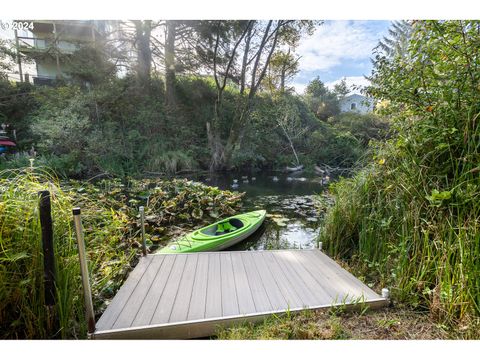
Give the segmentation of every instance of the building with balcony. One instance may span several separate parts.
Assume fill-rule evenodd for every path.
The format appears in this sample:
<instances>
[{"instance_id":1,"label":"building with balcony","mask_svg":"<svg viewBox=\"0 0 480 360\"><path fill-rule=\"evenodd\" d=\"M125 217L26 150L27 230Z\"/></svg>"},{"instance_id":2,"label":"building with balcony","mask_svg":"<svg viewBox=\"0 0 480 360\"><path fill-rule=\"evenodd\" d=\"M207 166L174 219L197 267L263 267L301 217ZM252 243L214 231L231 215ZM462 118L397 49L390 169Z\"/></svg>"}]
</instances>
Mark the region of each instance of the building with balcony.
<instances>
[{"instance_id":1,"label":"building with balcony","mask_svg":"<svg viewBox=\"0 0 480 360\"><path fill-rule=\"evenodd\" d=\"M16 33L16 41L17 51L25 57L34 61L36 69L36 74L22 74L22 63L19 58L18 64L21 81L30 81L30 75L32 75L34 84L43 85L50 85L61 79L69 79L70 64L69 57L83 46L87 45L91 45L100 40L104 39L106 32L106 21L88 20L74 20L70 21L60 20L33 20L33 29L29 30L26 36L20 36Z\"/></svg>"}]
</instances>

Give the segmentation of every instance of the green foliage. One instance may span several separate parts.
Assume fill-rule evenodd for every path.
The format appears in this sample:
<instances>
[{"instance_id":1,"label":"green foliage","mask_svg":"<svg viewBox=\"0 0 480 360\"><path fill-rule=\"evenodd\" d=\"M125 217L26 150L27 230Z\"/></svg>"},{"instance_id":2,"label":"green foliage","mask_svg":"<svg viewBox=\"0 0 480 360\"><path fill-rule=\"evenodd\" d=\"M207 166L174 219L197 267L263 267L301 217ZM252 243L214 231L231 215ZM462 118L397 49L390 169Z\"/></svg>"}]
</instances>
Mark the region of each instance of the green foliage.
<instances>
[{"instance_id":1,"label":"green foliage","mask_svg":"<svg viewBox=\"0 0 480 360\"><path fill-rule=\"evenodd\" d=\"M434 317L450 324L467 324L480 315L480 289L478 259L480 255L480 228L478 220L480 215L479 136L480 96L478 90L480 75L476 50L480 42L478 21L422 21L414 24L407 52L401 55L377 58L370 91L374 96L388 100L384 111L392 118L393 138L373 146L373 163L352 179L341 181L332 188L337 203L327 215L322 237L331 254L350 256L374 279L391 287L395 296L414 305L429 308Z\"/></svg>"},{"instance_id":2,"label":"green foliage","mask_svg":"<svg viewBox=\"0 0 480 360\"><path fill-rule=\"evenodd\" d=\"M120 79L109 78L107 62L106 68L93 69L91 75L77 73L76 80L87 80L92 84L89 89L79 85L70 84L53 88L5 84L6 93L12 94L12 101L8 104L5 117L13 120L10 125L17 129L20 150L28 150L33 144L39 154L35 164L48 166L61 176L79 178L105 173L123 177L130 175L151 174L173 175L179 172L209 168L211 154L207 140L206 123L211 120L215 112L216 87L212 77L178 76L175 84L176 104L174 109L165 107L164 82L160 79L152 77L147 91L139 88L136 79L130 76ZM256 97L246 123L239 130L241 139L233 149L231 163L236 168L259 169L281 167L297 162L288 139L290 138L303 164L321 163L336 164L353 164L362 154L363 150L356 139L367 142L370 132L368 123L365 130L355 122L340 121L341 125L320 122L311 108L312 104L297 95L261 92ZM238 104L247 100L234 85L229 82L223 94L222 116L219 125L222 137L228 138L233 120L238 114ZM6 162L2 161L1 168L11 168L20 163L27 165L28 160L21 156ZM77 69L80 73L100 55L92 49L92 58L86 56L85 63ZM323 116L336 113L324 108ZM26 90L27 94L17 97L17 93ZM326 90L325 97L336 96ZM279 125L279 121L285 126L285 132Z\"/></svg>"},{"instance_id":3,"label":"green foliage","mask_svg":"<svg viewBox=\"0 0 480 360\"><path fill-rule=\"evenodd\" d=\"M317 76L308 85L305 92L304 99L308 106L311 111L316 115L318 119L322 120L326 120L330 117L339 114L340 110L338 97L336 93L329 90Z\"/></svg>"},{"instance_id":4,"label":"green foliage","mask_svg":"<svg viewBox=\"0 0 480 360\"><path fill-rule=\"evenodd\" d=\"M334 85L334 87L333 91L337 96L340 99L345 97L351 90L348 86L344 77L338 84Z\"/></svg>"},{"instance_id":5,"label":"green foliage","mask_svg":"<svg viewBox=\"0 0 480 360\"><path fill-rule=\"evenodd\" d=\"M10 44L6 41L2 39L1 41L0 39L0 81L7 81L8 77L8 73L12 71L12 67L14 56L15 55L11 48Z\"/></svg>"},{"instance_id":6,"label":"green foliage","mask_svg":"<svg viewBox=\"0 0 480 360\"><path fill-rule=\"evenodd\" d=\"M146 214L151 213L153 222L160 226L185 223L190 224L205 224L206 221L210 221L220 218L234 215L239 208L241 199L244 194L227 191L222 191L215 187L207 186L201 183L190 181L183 179L175 179L171 181L154 181L156 186L149 196L149 206Z\"/></svg>"},{"instance_id":7,"label":"green foliage","mask_svg":"<svg viewBox=\"0 0 480 360\"><path fill-rule=\"evenodd\" d=\"M373 114L360 114L352 112L346 112L329 119L329 123L335 128L342 132L348 132L354 137L365 147L368 145L370 140L381 140L386 138L389 127L388 123L382 118Z\"/></svg>"},{"instance_id":8,"label":"green foliage","mask_svg":"<svg viewBox=\"0 0 480 360\"><path fill-rule=\"evenodd\" d=\"M294 77L299 71L299 61L300 57L296 57L290 50L286 51L278 50L273 54L269 64L268 73L265 77L263 85L273 93L278 90L281 92L292 91L292 88L287 88L286 83Z\"/></svg>"},{"instance_id":9,"label":"green foliage","mask_svg":"<svg viewBox=\"0 0 480 360\"><path fill-rule=\"evenodd\" d=\"M412 24L408 21L403 20L399 21L393 21L390 29L389 30L389 37L385 36L379 43L375 50L379 52L388 57L403 56L407 51L408 44L412 31Z\"/></svg>"},{"instance_id":10,"label":"green foliage","mask_svg":"<svg viewBox=\"0 0 480 360\"><path fill-rule=\"evenodd\" d=\"M316 160L319 163L327 164L333 166L339 165L343 167L349 167L354 165L364 153L364 148L363 150L360 143L349 131L338 131L326 124L313 132L308 140L307 147L312 158Z\"/></svg>"},{"instance_id":11,"label":"green foliage","mask_svg":"<svg viewBox=\"0 0 480 360\"><path fill-rule=\"evenodd\" d=\"M124 276L129 264L132 253L121 246L124 235L125 218L99 202L79 197L74 192L61 190L58 179L45 171L27 168L23 170L9 171L0 173L0 245L0 322L2 330L2 338L48 338L56 335L47 332L47 315L43 297L43 271L42 248L40 238L41 232L38 215L38 191L48 189L52 195L52 214L54 224L55 253L57 272L57 303L56 308L61 329L59 336L65 339L85 335L84 309L77 255L71 220L71 210L75 204L82 206L88 254L92 267L92 282L93 294L97 304L105 294L107 284Z\"/></svg>"},{"instance_id":12,"label":"green foliage","mask_svg":"<svg viewBox=\"0 0 480 360\"><path fill-rule=\"evenodd\" d=\"M33 135L30 126L30 122L28 116L29 113L38 106L38 105L33 95L33 86L26 83L14 83L1 79L0 80L0 124L4 123L10 126L10 128L16 130L18 140L17 144L20 149L30 148L33 139Z\"/></svg>"},{"instance_id":13,"label":"green foliage","mask_svg":"<svg viewBox=\"0 0 480 360\"><path fill-rule=\"evenodd\" d=\"M305 89L305 94L314 97L321 97L325 95L328 91L328 90L318 76L316 78L311 81L310 82L307 86L306 91Z\"/></svg>"},{"instance_id":14,"label":"green foliage","mask_svg":"<svg viewBox=\"0 0 480 360\"><path fill-rule=\"evenodd\" d=\"M95 47L89 46L82 46L70 56L67 57L63 60L66 67L70 70L66 73L79 83L89 82L90 86L100 84L113 79L116 74L116 67L114 63L110 61L104 48L100 46Z\"/></svg>"},{"instance_id":15,"label":"green foliage","mask_svg":"<svg viewBox=\"0 0 480 360\"><path fill-rule=\"evenodd\" d=\"M274 165L283 166L294 162L294 157L287 137L278 122L286 123L287 131L298 152L306 157L310 157L305 144L311 133L318 125L318 121L299 98L290 94L281 94L272 98L266 94L258 95L255 109L251 115L250 127L245 133L241 146L234 154L234 158L239 167L247 164L252 167L262 168Z\"/></svg>"}]
</instances>

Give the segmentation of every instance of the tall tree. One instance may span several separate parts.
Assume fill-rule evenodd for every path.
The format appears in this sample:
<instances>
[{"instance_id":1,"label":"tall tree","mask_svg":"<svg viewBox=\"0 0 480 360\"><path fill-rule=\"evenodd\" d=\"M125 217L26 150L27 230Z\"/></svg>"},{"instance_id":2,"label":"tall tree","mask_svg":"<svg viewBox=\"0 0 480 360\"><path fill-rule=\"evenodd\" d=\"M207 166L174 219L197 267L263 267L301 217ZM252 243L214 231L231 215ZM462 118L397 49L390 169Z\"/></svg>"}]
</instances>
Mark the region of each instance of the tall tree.
<instances>
[{"instance_id":1,"label":"tall tree","mask_svg":"<svg viewBox=\"0 0 480 360\"><path fill-rule=\"evenodd\" d=\"M144 85L149 83L151 74L152 58L152 53L150 45L150 40L152 29L152 20L132 20L135 27L135 42L137 53L137 77L140 85Z\"/></svg>"},{"instance_id":2,"label":"tall tree","mask_svg":"<svg viewBox=\"0 0 480 360\"><path fill-rule=\"evenodd\" d=\"M300 56L295 56L289 47L287 51L281 50L275 52L272 57L269 65L268 72L265 78L266 86L268 88L272 91L277 89L283 94L286 90L286 83L292 78L299 72L299 64Z\"/></svg>"},{"instance_id":3,"label":"tall tree","mask_svg":"<svg viewBox=\"0 0 480 360\"><path fill-rule=\"evenodd\" d=\"M215 117L206 123L209 144L211 152L211 163L209 168L213 171L229 169L233 152L241 142L244 132L255 97L265 76L273 55L280 46L289 42L305 28L314 26L312 22L285 20L253 21L213 21L208 24L210 30L204 40L201 52L203 56L211 61L213 74L217 90L217 95L215 103ZM225 123L223 116L223 94L228 81L239 85L241 99L237 104L237 109L234 116L229 125L227 134L223 134L221 124Z\"/></svg>"},{"instance_id":4,"label":"tall tree","mask_svg":"<svg viewBox=\"0 0 480 360\"><path fill-rule=\"evenodd\" d=\"M340 99L344 98L351 90L349 86L347 85L346 80L344 77L340 82L334 85L334 87L333 91L337 96Z\"/></svg>"},{"instance_id":5,"label":"tall tree","mask_svg":"<svg viewBox=\"0 0 480 360\"><path fill-rule=\"evenodd\" d=\"M176 30L177 26L176 21L172 20L167 20L166 23L165 57L165 87L166 101L167 105L171 107L175 105L175 80L176 76L175 59L175 50Z\"/></svg>"},{"instance_id":6,"label":"tall tree","mask_svg":"<svg viewBox=\"0 0 480 360\"><path fill-rule=\"evenodd\" d=\"M318 76L312 80L307 86L305 91L306 95L308 95L314 97L319 97L324 96L327 92L328 90Z\"/></svg>"},{"instance_id":7,"label":"tall tree","mask_svg":"<svg viewBox=\"0 0 480 360\"><path fill-rule=\"evenodd\" d=\"M6 41L0 39L0 80L6 80L8 77L8 73L12 71L13 63L15 55Z\"/></svg>"},{"instance_id":8,"label":"tall tree","mask_svg":"<svg viewBox=\"0 0 480 360\"><path fill-rule=\"evenodd\" d=\"M412 25L410 21L402 20L398 21L393 21L389 29L389 36L384 36L375 49L375 52L380 53L388 57L392 57L396 55L402 55L406 53L410 38L412 34Z\"/></svg>"},{"instance_id":9,"label":"tall tree","mask_svg":"<svg viewBox=\"0 0 480 360\"><path fill-rule=\"evenodd\" d=\"M322 120L326 120L330 117L335 115L339 113L339 103L338 98L336 93L329 90L320 79L318 76L310 82L307 86L305 93L305 101L311 110L311 111L315 113L318 119Z\"/></svg>"}]
</instances>

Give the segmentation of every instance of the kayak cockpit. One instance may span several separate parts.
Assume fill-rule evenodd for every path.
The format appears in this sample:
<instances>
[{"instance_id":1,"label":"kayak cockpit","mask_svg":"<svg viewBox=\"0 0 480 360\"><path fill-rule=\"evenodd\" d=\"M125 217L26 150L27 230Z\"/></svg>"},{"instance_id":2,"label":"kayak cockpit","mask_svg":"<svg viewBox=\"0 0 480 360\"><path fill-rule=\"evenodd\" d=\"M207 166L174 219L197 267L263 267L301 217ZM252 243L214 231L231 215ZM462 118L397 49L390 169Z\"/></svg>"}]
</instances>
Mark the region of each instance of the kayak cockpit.
<instances>
[{"instance_id":1,"label":"kayak cockpit","mask_svg":"<svg viewBox=\"0 0 480 360\"><path fill-rule=\"evenodd\" d=\"M244 223L240 220L236 218L233 218L214 224L201 230L200 233L209 236L219 236L238 231L240 228L244 227Z\"/></svg>"}]
</instances>

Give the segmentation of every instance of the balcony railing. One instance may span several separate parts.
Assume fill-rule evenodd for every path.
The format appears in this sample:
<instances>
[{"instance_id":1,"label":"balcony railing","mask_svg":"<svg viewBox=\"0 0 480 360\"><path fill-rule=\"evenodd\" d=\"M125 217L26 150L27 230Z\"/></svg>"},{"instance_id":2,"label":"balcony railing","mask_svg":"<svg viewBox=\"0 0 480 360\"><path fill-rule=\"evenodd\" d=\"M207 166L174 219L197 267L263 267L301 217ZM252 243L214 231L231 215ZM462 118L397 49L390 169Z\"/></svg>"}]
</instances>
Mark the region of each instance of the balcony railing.
<instances>
[{"instance_id":1,"label":"balcony railing","mask_svg":"<svg viewBox=\"0 0 480 360\"><path fill-rule=\"evenodd\" d=\"M84 41L75 41L75 42L63 40L58 40L56 41L52 38L23 37L18 36L19 46L19 50L23 52L36 52L45 53L49 51L54 49L63 54L72 54L80 48L80 44L88 42Z\"/></svg>"},{"instance_id":2,"label":"balcony railing","mask_svg":"<svg viewBox=\"0 0 480 360\"><path fill-rule=\"evenodd\" d=\"M56 77L48 76L33 76L33 81L34 85L52 86L54 86L57 84L58 80Z\"/></svg>"}]
</instances>

